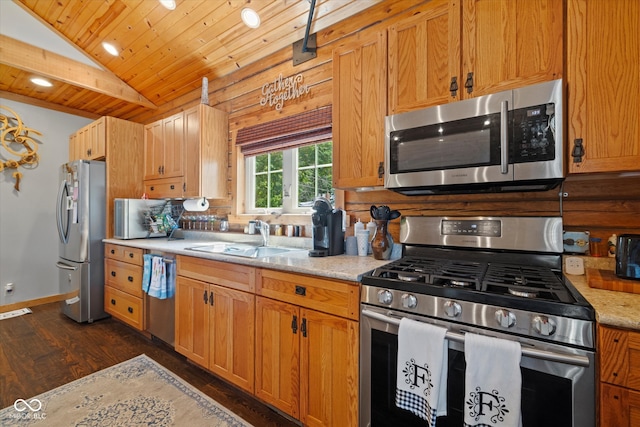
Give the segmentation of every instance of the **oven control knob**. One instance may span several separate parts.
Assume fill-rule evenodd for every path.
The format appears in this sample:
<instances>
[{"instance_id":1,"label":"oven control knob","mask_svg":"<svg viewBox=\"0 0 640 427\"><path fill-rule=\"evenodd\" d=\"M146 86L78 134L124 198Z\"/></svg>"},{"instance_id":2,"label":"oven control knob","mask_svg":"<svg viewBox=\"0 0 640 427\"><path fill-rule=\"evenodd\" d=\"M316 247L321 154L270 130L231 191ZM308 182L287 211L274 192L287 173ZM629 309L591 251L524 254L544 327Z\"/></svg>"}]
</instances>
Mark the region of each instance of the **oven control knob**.
<instances>
[{"instance_id":1,"label":"oven control knob","mask_svg":"<svg viewBox=\"0 0 640 427\"><path fill-rule=\"evenodd\" d=\"M417 299L414 295L410 294L403 294L402 297L402 306L405 308L409 308L411 309L416 308L417 304Z\"/></svg>"},{"instance_id":2,"label":"oven control knob","mask_svg":"<svg viewBox=\"0 0 640 427\"><path fill-rule=\"evenodd\" d=\"M462 309L460 304L456 302L452 301L449 300L444 303L444 311L447 316L453 318L458 317L461 313Z\"/></svg>"},{"instance_id":3,"label":"oven control knob","mask_svg":"<svg viewBox=\"0 0 640 427\"><path fill-rule=\"evenodd\" d=\"M495 312L495 318L499 325L503 327L508 328L513 327L516 323L516 316L511 312L504 309L500 309Z\"/></svg>"},{"instance_id":4,"label":"oven control knob","mask_svg":"<svg viewBox=\"0 0 640 427\"><path fill-rule=\"evenodd\" d=\"M545 336L550 336L554 334L556 330L556 322L552 319L551 319L546 316L540 315L533 318L532 323L534 330L539 334Z\"/></svg>"},{"instance_id":5,"label":"oven control knob","mask_svg":"<svg viewBox=\"0 0 640 427\"><path fill-rule=\"evenodd\" d=\"M378 300L381 304L390 305L392 305L391 304L393 300L393 295L391 291L387 290L381 290L379 291L378 292Z\"/></svg>"}]
</instances>

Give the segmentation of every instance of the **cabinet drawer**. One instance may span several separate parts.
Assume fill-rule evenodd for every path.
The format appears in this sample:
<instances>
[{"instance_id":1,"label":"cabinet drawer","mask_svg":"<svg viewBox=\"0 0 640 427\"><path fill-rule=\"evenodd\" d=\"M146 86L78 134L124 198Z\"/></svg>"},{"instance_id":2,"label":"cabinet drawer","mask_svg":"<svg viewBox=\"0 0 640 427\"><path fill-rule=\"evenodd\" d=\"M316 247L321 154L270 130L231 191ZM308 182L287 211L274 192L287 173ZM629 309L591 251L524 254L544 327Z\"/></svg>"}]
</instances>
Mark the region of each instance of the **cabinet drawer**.
<instances>
[{"instance_id":1,"label":"cabinet drawer","mask_svg":"<svg viewBox=\"0 0 640 427\"><path fill-rule=\"evenodd\" d=\"M151 199L158 198L181 198L183 194L183 180L182 177L173 178L150 180L144 180L144 191Z\"/></svg>"},{"instance_id":2,"label":"cabinet drawer","mask_svg":"<svg viewBox=\"0 0 640 427\"><path fill-rule=\"evenodd\" d=\"M111 259L105 259L105 282L106 284L136 297L142 298L143 294L141 286L142 286L142 267Z\"/></svg>"},{"instance_id":3,"label":"cabinet drawer","mask_svg":"<svg viewBox=\"0 0 640 427\"><path fill-rule=\"evenodd\" d=\"M601 381L626 387L640 391L640 333L636 332L600 326L598 332L598 344L600 351L600 369Z\"/></svg>"},{"instance_id":4,"label":"cabinet drawer","mask_svg":"<svg viewBox=\"0 0 640 427\"><path fill-rule=\"evenodd\" d=\"M258 269L256 276L256 293L263 296L317 310L323 312L357 320L359 315L359 283L353 282L347 282L294 274L279 271Z\"/></svg>"},{"instance_id":5,"label":"cabinet drawer","mask_svg":"<svg viewBox=\"0 0 640 427\"><path fill-rule=\"evenodd\" d=\"M177 267L178 275L239 290L253 293L255 290L255 268L241 265L205 259L201 258L177 255Z\"/></svg>"},{"instance_id":6,"label":"cabinet drawer","mask_svg":"<svg viewBox=\"0 0 640 427\"><path fill-rule=\"evenodd\" d=\"M139 265L143 265L143 250L138 248L133 248L125 246L110 244L106 243L105 246L105 257L133 264Z\"/></svg>"},{"instance_id":7,"label":"cabinet drawer","mask_svg":"<svg viewBox=\"0 0 640 427\"><path fill-rule=\"evenodd\" d=\"M145 326L143 323L143 299L141 298L135 297L110 286L105 286L105 311L117 318L125 322L139 330L144 330Z\"/></svg>"}]
</instances>

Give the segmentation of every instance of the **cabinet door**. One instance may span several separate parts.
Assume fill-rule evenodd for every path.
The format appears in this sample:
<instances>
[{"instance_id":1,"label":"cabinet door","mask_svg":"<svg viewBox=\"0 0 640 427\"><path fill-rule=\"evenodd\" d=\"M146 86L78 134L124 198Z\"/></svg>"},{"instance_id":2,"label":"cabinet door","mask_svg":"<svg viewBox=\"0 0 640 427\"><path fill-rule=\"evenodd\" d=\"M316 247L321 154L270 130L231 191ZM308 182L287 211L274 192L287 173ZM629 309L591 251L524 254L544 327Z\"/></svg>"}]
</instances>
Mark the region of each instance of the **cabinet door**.
<instances>
[{"instance_id":1,"label":"cabinet door","mask_svg":"<svg viewBox=\"0 0 640 427\"><path fill-rule=\"evenodd\" d=\"M462 74L459 79L459 85L464 97L473 97L535 83L561 78L563 74L563 0L463 0L463 16L462 51L463 59ZM469 72L473 73L473 88L469 95L465 87Z\"/></svg>"},{"instance_id":2,"label":"cabinet door","mask_svg":"<svg viewBox=\"0 0 640 427\"><path fill-rule=\"evenodd\" d=\"M164 151L162 139L162 121L157 121L144 126L144 180L162 178L161 170L163 163Z\"/></svg>"},{"instance_id":3,"label":"cabinet door","mask_svg":"<svg viewBox=\"0 0 640 427\"><path fill-rule=\"evenodd\" d=\"M640 169L640 68L640 3L636 0L570 0L568 4L567 23L567 51L571 54L567 57L569 92L568 108L569 116L568 132L569 156L573 153L576 140L582 143L585 152L580 159L573 157L569 164L570 173L633 171Z\"/></svg>"},{"instance_id":4,"label":"cabinet door","mask_svg":"<svg viewBox=\"0 0 640 427\"><path fill-rule=\"evenodd\" d=\"M300 385L301 421L308 426L349 426L356 427L358 423L358 386L359 382L358 357L359 342L358 323L353 321L303 308L301 312L302 319L300 345Z\"/></svg>"},{"instance_id":5,"label":"cabinet door","mask_svg":"<svg viewBox=\"0 0 640 427\"><path fill-rule=\"evenodd\" d=\"M79 159L78 132L71 134L69 138L69 161L73 161Z\"/></svg>"},{"instance_id":6,"label":"cabinet door","mask_svg":"<svg viewBox=\"0 0 640 427\"><path fill-rule=\"evenodd\" d=\"M254 349L255 335L255 295L214 285L210 285L210 291L213 295L210 308L209 319L210 340L209 361L208 365L210 370L247 391L254 393L254 361L255 353Z\"/></svg>"},{"instance_id":7,"label":"cabinet door","mask_svg":"<svg viewBox=\"0 0 640 427\"><path fill-rule=\"evenodd\" d=\"M599 425L605 427L629 427L640 426L640 391L636 391L617 386L601 383L600 392L600 420Z\"/></svg>"},{"instance_id":8,"label":"cabinet door","mask_svg":"<svg viewBox=\"0 0 640 427\"><path fill-rule=\"evenodd\" d=\"M78 155L77 159L88 160L89 158L90 136L90 132L89 125L80 129L77 133L77 137Z\"/></svg>"},{"instance_id":9,"label":"cabinet door","mask_svg":"<svg viewBox=\"0 0 640 427\"><path fill-rule=\"evenodd\" d=\"M383 185L384 171L381 167L384 157L384 118L386 114L387 74L387 57L386 30L373 29L360 32L350 40L338 46L333 52L333 178L334 188L351 188Z\"/></svg>"},{"instance_id":10,"label":"cabinet door","mask_svg":"<svg viewBox=\"0 0 640 427\"><path fill-rule=\"evenodd\" d=\"M460 79L461 74L460 47L460 2L453 0L437 0L430 3L430 8L419 14L391 26L388 31L389 115L445 103L459 99L451 96L450 88L452 76Z\"/></svg>"},{"instance_id":11,"label":"cabinet door","mask_svg":"<svg viewBox=\"0 0 640 427\"><path fill-rule=\"evenodd\" d=\"M93 160L104 159L106 154L106 127L105 125L106 117L102 117L89 125L88 138L87 144L88 148L88 157Z\"/></svg>"},{"instance_id":12,"label":"cabinet door","mask_svg":"<svg viewBox=\"0 0 640 427\"><path fill-rule=\"evenodd\" d=\"M299 349L300 317L298 308L295 306L261 297L256 297L256 367L255 390L256 396L295 418L299 418Z\"/></svg>"},{"instance_id":13,"label":"cabinet door","mask_svg":"<svg viewBox=\"0 0 640 427\"><path fill-rule=\"evenodd\" d=\"M202 366L207 367L209 356L209 300L210 296L209 285L203 282L183 277L177 275L176 286L175 329L175 350Z\"/></svg>"},{"instance_id":14,"label":"cabinet door","mask_svg":"<svg viewBox=\"0 0 640 427\"><path fill-rule=\"evenodd\" d=\"M163 120L163 134L162 132L164 154L163 159L162 177L167 178L172 177L183 176L184 172L184 113L180 112Z\"/></svg>"}]
</instances>

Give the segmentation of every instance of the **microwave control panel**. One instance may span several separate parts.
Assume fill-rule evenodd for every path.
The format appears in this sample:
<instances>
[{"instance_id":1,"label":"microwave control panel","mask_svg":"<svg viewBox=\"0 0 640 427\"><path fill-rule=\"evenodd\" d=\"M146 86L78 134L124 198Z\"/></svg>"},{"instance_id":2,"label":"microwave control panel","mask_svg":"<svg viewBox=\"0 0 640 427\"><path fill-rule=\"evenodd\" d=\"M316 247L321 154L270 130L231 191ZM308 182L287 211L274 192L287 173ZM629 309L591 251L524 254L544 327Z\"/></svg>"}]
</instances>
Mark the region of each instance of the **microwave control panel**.
<instances>
[{"instance_id":1,"label":"microwave control panel","mask_svg":"<svg viewBox=\"0 0 640 427\"><path fill-rule=\"evenodd\" d=\"M514 163L520 163L553 160L555 157L555 145L556 141L555 122L555 107L553 103L518 109L513 111L513 124L514 140L513 147Z\"/></svg>"}]
</instances>

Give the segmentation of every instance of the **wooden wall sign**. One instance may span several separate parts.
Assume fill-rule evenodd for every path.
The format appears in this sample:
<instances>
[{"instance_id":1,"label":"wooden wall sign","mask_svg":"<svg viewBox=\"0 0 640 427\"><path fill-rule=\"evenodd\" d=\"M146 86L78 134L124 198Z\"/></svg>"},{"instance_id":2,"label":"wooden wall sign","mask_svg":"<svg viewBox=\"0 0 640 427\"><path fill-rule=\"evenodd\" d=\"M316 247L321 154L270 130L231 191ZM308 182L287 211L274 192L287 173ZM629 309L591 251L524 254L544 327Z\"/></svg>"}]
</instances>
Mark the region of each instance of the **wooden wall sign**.
<instances>
[{"instance_id":1,"label":"wooden wall sign","mask_svg":"<svg viewBox=\"0 0 640 427\"><path fill-rule=\"evenodd\" d=\"M260 100L260 105L263 106L267 105L280 111L283 108L285 101L296 99L305 95L311 91L308 85L303 84L304 77L300 74L284 78L281 73L273 82L265 83L262 87L262 97Z\"/></svg>"},{"instance_id":2,"label":"wooden wall sign","mask_svg":"<svg viewBox=\"0 0 640 427\"><path fill-rule=\"evenodd\" d=\"M34 167L38 163L39 157L37 153L37 148L36 141L29 136L29 132L38 135L42 135L40 132L26 127L18 115L12 110L5 106L0 106L0 142L4 151L8 152L10 156L14 156L16 158L9 158L3 153L0 154L0 172L7 168L12 169L16 169L12 176L16 181L14 187L16 191L20 190L19 186L22 173L17 170L19 166L27 166ZM2 110L7 110L9 114L4 113Z\"/></svg>"}]
</instances>

